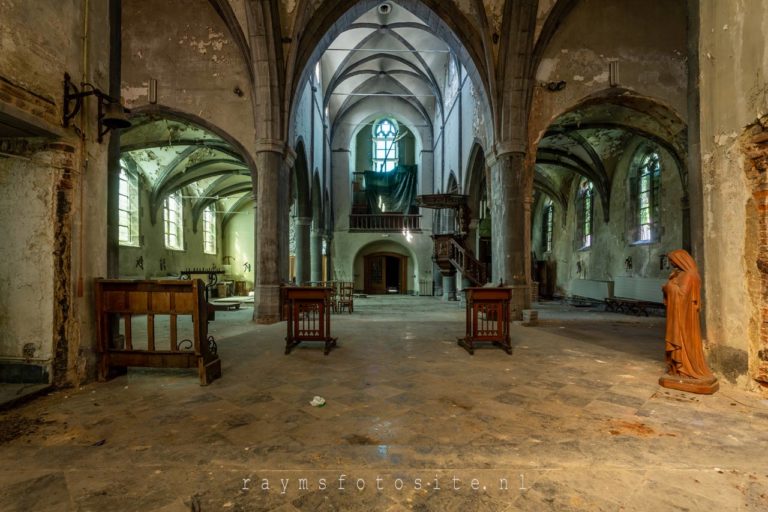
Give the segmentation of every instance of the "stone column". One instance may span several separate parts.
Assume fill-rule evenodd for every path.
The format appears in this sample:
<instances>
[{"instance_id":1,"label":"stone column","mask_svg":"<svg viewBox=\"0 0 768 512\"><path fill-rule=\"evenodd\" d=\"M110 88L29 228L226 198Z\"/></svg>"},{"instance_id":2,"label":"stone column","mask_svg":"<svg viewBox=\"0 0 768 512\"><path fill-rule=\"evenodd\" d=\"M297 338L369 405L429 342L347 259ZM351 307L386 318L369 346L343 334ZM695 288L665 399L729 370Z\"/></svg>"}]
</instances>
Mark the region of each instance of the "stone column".
<instances>
[{"instance_id":1,"label":"stone column","mask_svg":"<svg viewBox=\"0 0 768 512\"><path fill-rule=\"evenodd\" d=\"M307 282L311 279L310 262L310 228L312 220L311 217L296 217L295 237L296 259L296 284L301 285Z\"/></svg>"},{"instance_id":2,"label":"stone column","mask_svg":"<svg viewBox=\"0 0 768 512\"><path fill-rule=\"evenodd\" d=\"M294 166L296 155L295 151L288 147L284 156L283 167L285 179L280 179L278 185L279 223L278 225L279 247L278 273L280 282L288 282L290 278L290 224L291 220L290 215L291 200L290 193L290 171Z\"/></svg>"},{"instance_id":3,"label":"stone column","mask_svg":"<svg viewBox=\"0 0 768 512\"><path fill-rule=\"evenodd\" d=\"M256 197L257 208L255 218L256 229L255 244L255 263L254 310L253 319L256 323L269 324L279 321L279 257L280 253L279 246L279 220L280 208L279 201L280 179L287 179L287 175L284 171L283 153L275 148L258 151L255 156L257 192Z\"/></svg>"},{"instance_id":4,"label":"stone column","mask_svg":"<svg viewBox=\"0 0 768 512\"><path fill-rule=\"evenodd\" d=\"M322 243L323 237L322 232L316 229L312 229L310 237L310 250L311 272L311 280L315 282L323 280L322 269Z\"/></svg>"},{"instance_id":5,"label":"stone column","mask_svg":"<svg viewBox=\"0 0 768 512\"><path fill-rule=\"evenodd\" d=\"M443 287L443 277L440 270L439 266L433 262L432 267L432 272L434 284L434 296L442 296L443 292L442 293Z\"/></svg>"},{"instance_id":6,"label":"stone column","mask_svg":"<svg viewBox=\"0 0 768 512\"><path fill-rule=\"evenodd\" d=\"M333 266L332 253L332 244L333 236L329 235L325 237L326 243L326 262L327 267L326 276L324 276L325 281L330 281L334 280Z\"/></svg>"},{"instance_id":7,"label":"stone column","mask_svg":"<svg viewBox=\"0 0 768 512\"><path fill-rule=\"evenodd\" d=\"M442 282L442 301L453 301L457 300L456 293L456 274L448 276L443 275Z\"/></svg>"},{"instance_id":8,"label":"stone column","mask_svg":"<svg viewBox=\"0 0 768 512\"><path fill-rule=\"evenodd\" d=\"M491 191L493 274L494 283L502 281L504 285L513 287L511 310L511 320L522 320L522 310L530 308L530 295L528 291L530 284L529 268L530 254L530 228L527 224L530 217L530 193L528 183L528 171L525 166L526 156L523 151L510 151L500 154L492 155L488 162L491 170Z\"/></svg>"}]
</instances>

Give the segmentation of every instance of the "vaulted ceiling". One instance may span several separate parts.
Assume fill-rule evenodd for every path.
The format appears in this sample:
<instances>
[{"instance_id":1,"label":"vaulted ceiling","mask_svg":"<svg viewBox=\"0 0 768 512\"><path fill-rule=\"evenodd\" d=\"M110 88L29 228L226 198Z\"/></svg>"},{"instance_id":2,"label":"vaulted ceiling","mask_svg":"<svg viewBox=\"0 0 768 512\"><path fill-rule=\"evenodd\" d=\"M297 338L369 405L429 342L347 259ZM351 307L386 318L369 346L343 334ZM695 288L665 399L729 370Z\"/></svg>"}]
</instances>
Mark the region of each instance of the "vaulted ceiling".
<instances>
[{"instance_id":1,"label":"vaulted ceiling","mask_svg":"<svg viewBox=\"0 0 768 512\"><path fill-rule=\"evenodd\" d=\"M322 86L325 102L332 123L343 117L349 110L362 102L370 101L373 110L386 101L404 101L416 110L429 124L438 116L445 97L445 75L451 52L446 43L433 33L428 25L400 5L393 2L380 4L362 15L333 41L321 59L320 65Z\"/></svg>"},{"instance_id":2,"label":"vaulted ceiling","mask_svg":"<svg viewBox=\"0 0 768 512\"><path fill-rule=\"evenodd\" d=\"M140 175L146 180L149 193L150 216L154 224L165 197L179 190L185 198L192 200L193 226L195 226L204 208L213 203L227 218L253 197L251 174L241 155L228 142L211 132L190 122L146 115L132 118L132 128L123 131L121 138L121 161L129 170Z\"/></svg>"},{"instance_id":3,"label":"vaulted ceiling","mask_svg":"<svg viewBox=\"0 0 768 512\"><path fill-rule=\"evenodd\" d=\"M593 183L600 199L605 220L609 218L610 191L617 163L632 140L638 137L667 152L676 163L682 186L686 190L687 179L685 165L686 128L683 122L663 106L618 89L607 97L598 98L562 115L551 124L540 141L537 149L535 187L566 207L569 188L574 178L585 177Z\"/></svg>"}]
</instances>

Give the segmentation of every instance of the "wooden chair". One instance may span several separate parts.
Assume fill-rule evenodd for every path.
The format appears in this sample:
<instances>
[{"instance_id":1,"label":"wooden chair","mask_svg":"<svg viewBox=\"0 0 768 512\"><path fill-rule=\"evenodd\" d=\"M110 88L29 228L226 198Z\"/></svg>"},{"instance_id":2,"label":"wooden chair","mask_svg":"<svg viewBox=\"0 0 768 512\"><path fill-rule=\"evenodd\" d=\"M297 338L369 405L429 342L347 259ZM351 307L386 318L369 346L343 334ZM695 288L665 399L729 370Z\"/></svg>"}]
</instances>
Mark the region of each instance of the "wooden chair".
<instances>
[{"instance_id":1,"label":"wooden chair","mask_svg":"<svg viewBox=\"0 0 768 512\"><path fill-rule=\"evenodd\" d=\"M326 287L331 290L330 299L331 311L335 313L339 312L339 306L338 302L339 298L339 283L336 281L328 281Z\"/></svg>"},{"instance_id":2,"label":"wooden chair","mask_svg":"<svg viewBox=\"0 0 768 512\"><path fill-rule=\"evenodd\" d=\"M354 309L353 298L354 287L354 283L350 282L341 282L339 286L338 305L338 311L340 312L347 308L348 313L352 313Z\"/></svg>"}]
</instances>

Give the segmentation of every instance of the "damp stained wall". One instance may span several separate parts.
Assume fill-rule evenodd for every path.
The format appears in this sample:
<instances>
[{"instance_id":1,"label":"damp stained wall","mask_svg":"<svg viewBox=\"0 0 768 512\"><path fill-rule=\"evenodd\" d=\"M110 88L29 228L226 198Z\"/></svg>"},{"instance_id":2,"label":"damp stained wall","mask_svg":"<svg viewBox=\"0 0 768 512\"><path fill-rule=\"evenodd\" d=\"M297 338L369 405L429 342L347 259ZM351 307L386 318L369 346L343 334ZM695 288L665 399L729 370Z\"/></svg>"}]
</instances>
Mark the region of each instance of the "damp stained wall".
<instances>
[{"instance_id":1,"label":"damp stained wall","mask_svg":"<svg viewBox=\"0 0 768 512\"><path fill-rule=\"evenodd\" d=\"M120 245L119 260L120 277L128 279L156 279L179 275L180 271L186 268L207 268L220 265L222 261L222 247L221 213L217 214L217 251L214 255L203 253L203 241L202 216L198 221L195 233L192 223L192 202L188 199L183 199L183 227L184 251L165 248L164 225L162 206L157 213L157 222L153 225L150 220L149 193L145 185L146 179L142 178L140 182L139 201L139 247ZM138 259L141 258L143 269L138 266ZM166 268L161 269L161 260L164 260ZM219 208L218 203L213 203L214 208ZM196 277L205 280L205 275Z\"/></svg>"},{"instance_id":2,"label":"damp stained wall","mask_svg":"<svg viewBox=\"0 0 768 512\"><path fill-rule=\"evenodd\" d=\"M588 96L609 87L609 61L619 61L619 86L649 97L669 107L684 119L687 111L686 38L686 0L651 1L641 0L583 0L578 2L560 26L545 50L535 76L538 84L566 81L566 88L559 92L550 92L544 87L535 87L533 107L530 118L530 129L533 141L544 131L554 118Z\"/></svg>"},{"instance_id":3,"label":"damp stained wall","mask_svg":"<svg viewBox=\"0 0 768 512\"><path fill-rule=\"evenodd\" d=\"M649 144L646 140L636 137L626 145L614 171L610 197L610 221L605 223L602 204L596 190L593 201L593 235L591 248L581 250L574 238L577 232L576 196L581 176L575 176L568 187L566 216L562 215L562 207L554 202L553 251L543 254L542 245L543 202L542 195L532 208L532 249L540 260L554 261L556 270L556 285L558 293L567 296L571 294L570 285L572 279L584 279L612 281L617 277L664 279L669 275L669 269L660 267L660 256L682 246L683 218L681 204L683 193L681 179L673 159L667 152ZM647 148L658 150L661 164L659 219L662 231L658 240L651 243L637 243L631 236L631 228L635 225L630 204L629 176L637 164L635 156L639 150L643 154ZM624 264L627 258L632 258L632 270L627 270ZM582 273L577 272L577 262L581 263Z\"/></svg>"},{"instance_id":4,"label":"damp stained wall","mask_svg":"<svg viewBox=\"0 0 768 512\"><path fill-rule=\"evenodd\" d=\"M167 108L195 116L224 132L252 153L256 137L251 96L252 89L245 61L222 19L207 0L123 0L122 56L122 94L128 107L148 111L159 108ZM148 88L150 79L157 79L157 106L149 105Z\"/></svg>"},{"instance_id":5,"label":"damp stained wall","mask_svg":"<svg viewBox=\"0 0 768 512\"><path fill-rule=\"evenodd\" d=\"M0 364L20 362L41 367L49 379L59 385L75 385L95 375L95 328L92 279L106 274L106 143L96 142L96 103L90 98L85 98L82 115L72 120L84 134L82 140L73 128L61 128L63 74L69 73L76 84L86 81L103 90L108 90L109 19L107 2L83 2L76 0L40 0L33 3L14 0L0 0L0 70L4 91L0 96L0 108L11 105L49 133L51 137L7 139L0 162L0 233L3 238L0 255L5 264L0 267Z\"/></svg>"},{"instance_id":6,"label":"damp stained wall","mask_svg":"<svg viewBox=\"0 0 768 512\"><path fill-rule=\"evenodd\" d=\"M231 273L236 280L245 280L249 289L253 288L255 261L254 251L255 245L255 210L252 202L234 213L222 229L223 244L222 249L222 261L226 260L226 264L231 266ZM244 263L250 263L250 270L245 270Z\"/></svg>"},{"instance_id":7,"label":"damp stained wall","mask_svg":"<svg viewBox=\"0 0 768 512\"><path fill-rule=\"evenodd\" d=\"M51 171L28 161L0 157L0 238L3 242L0 252L4 262L0 269L0 360L23 360L23 347L29 344L34 348L34 359L49 364L52 357L54 263L53 259L54 233L52 227L53 214L52 207L55 203L55 186Z\"/></svg>"},{"instance_id":8,"label":"damp stained wall","mask_svg":"<svg viewBox=\"0 0 768 512\"><path fill-rule=\"evenodd\" d=\"M751 386L758 363L758 349L766 343L760 339L760 310L765 307L765 290L761 288L756 264L760 250L758 246L760 222L745 171L746 162L742 148L742 136L746 127L768 114L768 53L765 36L768 31L768 4L764 2L724 2L713 0L703 0L698 4L701 27L699 44L701 139L701 174L703 186L704 238L704 276L706 324L706 334L713 367L730 380Z\"/></svg>"}]
</instances>

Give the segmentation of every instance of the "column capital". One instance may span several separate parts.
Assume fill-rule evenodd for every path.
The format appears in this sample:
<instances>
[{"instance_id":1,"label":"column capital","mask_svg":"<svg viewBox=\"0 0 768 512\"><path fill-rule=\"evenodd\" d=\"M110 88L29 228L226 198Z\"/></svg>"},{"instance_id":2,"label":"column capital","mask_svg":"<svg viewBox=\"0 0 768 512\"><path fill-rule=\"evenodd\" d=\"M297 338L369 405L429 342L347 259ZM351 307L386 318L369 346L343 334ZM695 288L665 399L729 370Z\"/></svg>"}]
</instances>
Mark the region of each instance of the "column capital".
<instances>
[{"instance_id":1,"label":"column capital","mask_svg":"<svg viewBox=\"0 0 768 512\"><path fill-rule=\"evenodd\" d=\"M312 217L296 217L296 221L297 225L304 226L310 226L312 222Z\"/></svg>"},{"instance_id":2,"label":"column capital","mask_svg":"<svg viewBox=\"0 0 768 512\"><path fill-rule=\"evenodd\" d=\"M486 156L486 162L489 167L495 166L498 162L502 158L514 155L518 155L524 157L527 155L527 148L524 143L512 142L496 142Z\"/></svg>"},{"instance_id":3,"label":"column capital","mask_svg":"<svg viewBox=\"0 0 768 512\"><path fill-rule=\"evenodd\" d=\"M285 143L285 141L273 139L261 139L256 141L254 152L257 155L265 153L276 154L281 156L286 169L292 168L297 157L295 150Z\"/></svg>"},{"instance_id":4,"label":"column capital","mask_svg":"<svg viewBox=\"0 0 768 512\"><path fill-rule=\"evenodd\" d=\"M271 153L277 153L283 155L285 152L286 146L285 141L276 139L258 139L255 144L254 151L256 154L268 152Z\"/></svg>"}]
</instances>

